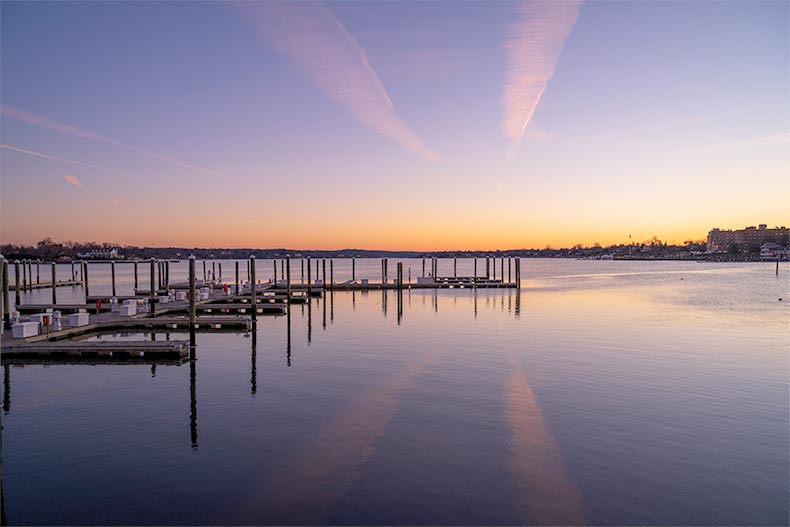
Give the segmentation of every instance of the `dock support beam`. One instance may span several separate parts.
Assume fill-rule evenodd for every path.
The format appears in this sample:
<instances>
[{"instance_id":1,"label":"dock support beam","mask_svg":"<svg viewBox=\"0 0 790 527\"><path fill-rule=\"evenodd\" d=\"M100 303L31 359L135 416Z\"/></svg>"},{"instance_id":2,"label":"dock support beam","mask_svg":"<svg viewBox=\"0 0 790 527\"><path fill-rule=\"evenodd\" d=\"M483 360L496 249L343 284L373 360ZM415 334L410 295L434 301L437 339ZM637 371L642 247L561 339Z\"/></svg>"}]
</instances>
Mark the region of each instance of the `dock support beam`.
<instances>
[{"instance_id":1,"label":"dock support beam","mask_svg":"<svg viewBox=\"0 0 790 527\"><path fill-rule=\"evenodd\" d=\"M151 256L150 263L150 297L149 301L150 303L150 307L149 312L150 316L154 316L155 312L156 293L155 274L155 267L156 263L154 258Z\"/></svg>"},{"instance_id":2,"label":"dock support beam","mask_svg":"<svg viewBox=\"0 0 790 527\"><path fill-rule=\"evenodd\" d=\"M277 264L276 259L274 259L272 260L273 268L273 283L276 287L277 281Z\"/></svg>"},{"instance_id":3,"label":"dock support beam","mask_svg":"<svg viewBox=\"0 0 790 527\"><path fill-rule=\"evenodd\" d=\"M56 293L56 263L53 261L51 264L52 289L52 300L53 308L57 304Z\"/></svg>"},{"instance_id":4,"label":"dock support beam","mask_svg":"<svg viewBox=\"0 0 790 527\"><path fill-rule=\"evenodd\" d=\"M195 333L196 309L196 288L195 265L195 256L191 255L189 258L189 316L190 338L190 359L195 361L195 348L196 344ZM237 271L238 269L238 262L237 264Z\"/></svg>"},{"instance_id":5,"label":"dock support beam","mask_svg":"<svg viewBox=\"0 0 790 527\"><path fill-rule=\"evenodd\" d=\"M89 295L89 282L88 267L88 263L87 261L83 261L83 276L84 288L86 299Z\"/></svg>"},{"instance_id":6,"label":"dock support beam","mask_svg":"<svg viewBox=\"0 0 790 527\"><path fill-rule=\"evenodd\" d=\"M111 274L112 292L112 296L116 298L116 279L115 264L115 260L111 261Z\"/></svg>"},{"instance_id":7,"label":"dock support beam","mask_svg":"<svg viewBox=\"0 0 790 527\"><path fill-rule=\"evenodd\" d=\"M286 288L288 308L288 313L290 317L291 290L291 263L290 256L286 256Z\"/></svg>"},{"instance_id":8,"label":"dock support beam","mask_svg":"<svg viewBox=\"0 0 790 527\"><path fill-rule=\"evenodd\" d=\"M252 313L252 317L253 331L256 331L257 327L257 304L256 291L257 287L256 285L255 262L255 256L251 255L249 260L250 268L251 292Z\"/></svg>"},{"instance_id":9,"label":"dock support beam","mask_svg":"<svg viewBox=\"0 0 790 527\"><path fill-rule=\"evenodd\" d=\"M7 331L11 329L9 299L9 288L8 265L8 261L2 258L2 291L3 313L4 326Z\"/></svg>"},{"instance_id":10,"label":"dock support beam","mask_svg":"<svg viewBox=\"0 0 790 527\"><path fill-rule=\"evenodd\" d=\"M20 299L20 262L17 260L15 263L15 306L19 306L21 304Z\"/></svg>"}]
</instances>

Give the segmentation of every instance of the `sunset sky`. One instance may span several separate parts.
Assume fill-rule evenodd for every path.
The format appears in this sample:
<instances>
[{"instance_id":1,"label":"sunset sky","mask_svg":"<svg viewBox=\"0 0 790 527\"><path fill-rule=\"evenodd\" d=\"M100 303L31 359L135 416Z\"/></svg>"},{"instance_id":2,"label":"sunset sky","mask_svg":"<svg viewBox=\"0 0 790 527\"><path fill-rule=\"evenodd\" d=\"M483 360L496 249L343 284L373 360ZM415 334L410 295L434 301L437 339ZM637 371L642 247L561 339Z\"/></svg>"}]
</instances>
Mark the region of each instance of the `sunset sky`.
<instances>
[{"instance_id":1,"label":"sunset sky","mask_svg":"<svg viewBox=\"0 0 790 527\"><path fill-rule=\"evenodd\" d=\"M790 2L403 2L257 3L165 2L3 2L1 6L1 242L30 244L42 238L141 245L442 250L513 248L620 243L657 237L674 242L703 238L711 227L790 225Z\"/></svg>"}]
</instances>

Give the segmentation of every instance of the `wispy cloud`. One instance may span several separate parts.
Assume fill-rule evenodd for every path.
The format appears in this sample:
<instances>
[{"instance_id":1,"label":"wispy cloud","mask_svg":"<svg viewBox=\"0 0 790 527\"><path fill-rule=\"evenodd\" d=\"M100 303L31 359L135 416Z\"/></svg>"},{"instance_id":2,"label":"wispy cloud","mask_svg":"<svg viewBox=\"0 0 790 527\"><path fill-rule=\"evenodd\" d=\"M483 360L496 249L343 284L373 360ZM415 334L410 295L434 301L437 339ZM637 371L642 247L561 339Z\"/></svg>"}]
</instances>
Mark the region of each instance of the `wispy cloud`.
<instances>
[{"instance_id":1,"label":"wispy cloud","mask_svg":"<svg viewBox=\"0 0 790 527\"><path fill-rule=\"evenodd\" d=\"M152 157L157 158L182 167L220 177L226 177L216 172L174 159L170 157L133 146L114 139L40 116L26 112L7 106L0 106L0 113L4 116L29 123L41 127L57 131L66 134L102 142L117 146Z\"/></svg>"},{"instance_id":2,"label":"wispy cloud","mask_svg":"<svg viewBox=\"0 0 790 527\"><path fill-rule=\"evenodd\" d=\"M766 136L754 137L700 146L691 148L685 151L687 153L697 153L726 151L739 149L758 146L766 146L790 144L790 132L784 132Z\"/></svg>"},{"instance_id":3,"label":"wispy cloud","mask_svg":"<svg viewBox=\"0 0 790 527\"><path fill-rule=\"evenodd\" d=\"M507 59L503 102L504 110L503 128L505 136L512 142L509 158L515 157L521 140L534 115L548 82L554 74L565 41L573 27L580 11L582 1L572 0L544 1L540 0L516 5L515 19L505 44Z\"/></svg>"},{"instance_id":4,"label":"wispy cloud","mask_svg":"<svg viewBox=\"0 0 790 527\"><path fill-rule=\"evenodd\" d=\"M72 175L65 175L64 178L68 183L77 187L82 188L83 188L83 186L77 177Z\"/></svg>"},{"instance_id":5,"label":"wispy cloud","mask_svg":"<svg viewBox=\"0 0 790 527\"><path fill-rule=\"evenodd\" d=\"M409 150L429 160L436 162L441 160L440 156L430 149L406 124L397 112L387 92L363 49L335 16L322 3L304 2L264 2L246 2L237 4L245 17L270 45L292 62L332 100L349 111L355 120Z\"/></svg>"},{"instance_id":6,"label":"wispy cloud","mask_svg":"<svg viewBox=\"0 0 790 527\"><path fill-rule=\"evenodd\" d=\"M117 205L121 205L122 204L121 200L117 199L118 198L111 197L110 200L113 203Z\"/></svg>"},{"instance_id":7,"label":"wispy cloud","mask_svg":"<svg viewBox=\"0 0 790 527\"><path fill-rule=\"evenodd\" d=\"M69 159L48 154L36 151L29 150L5 144L0 144L0 148L15 152L46 159L55 160L102 171L111 172L126 175L131 175L124 172L106 168L99 166L74 160Z\"/></svg>"}]
</instances>

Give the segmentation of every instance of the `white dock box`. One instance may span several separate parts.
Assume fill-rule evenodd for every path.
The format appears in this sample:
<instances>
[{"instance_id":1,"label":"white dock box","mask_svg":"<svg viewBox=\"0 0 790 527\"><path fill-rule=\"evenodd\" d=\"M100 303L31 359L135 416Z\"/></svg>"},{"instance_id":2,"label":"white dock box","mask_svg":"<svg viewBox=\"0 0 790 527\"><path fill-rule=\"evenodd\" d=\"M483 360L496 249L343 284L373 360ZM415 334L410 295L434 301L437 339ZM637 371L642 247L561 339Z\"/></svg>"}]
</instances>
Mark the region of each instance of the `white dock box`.
<instances>
[{"instance_id":1,"label":"white dock box","mask_svg":"<svg viewBox=\"0 0 790 527\"><path fill-rule=\"evenodd\" d=\"M53 319L53 313L50 311L43 313L39 313L33 314L29 317L31 321L37 324L44 325L43 317L47 317L49 322L51 323Z\"/></svg>"},{"instance_id":2,"label":"white dock box","mask_svg":"<svg viewBox=\"0 0 790 527\"><path fill-rule=\"evenodd\" d=\"M85 312L79 312L70 314L66 317L67 321L69 327L77 327L87 325L89 324L89 314Z\"/></svg>"},{"instance_id":3,"label":"white dock box","mask_svg":"<svg viewBox=\"0 0 790 527\"><path fill-rule=\"evenodd\" d=\"M38 335L39 329L39 322L20 322L12 325L12 336L15 338L24 338Z\"/></svg>"},{"instance_id":4,"label":"white dock box","mask_svg":"<svg viewBox=\"0 0 790 527\"><path fill-rule=\"evenodd\" d=\"M136 304L123 304L120 309L120 316L125 317L133 316L137 314L137 308Z\"/></svg>"},{"instance_id":5,"label":"white dock box","mask_svg":"<svg viewBox=\"0 0 790 527\"><path fill-rule=\"evenodd\" d=\"M362 279L361 282L362 285L369 285L369 279Z\"/></svg>"},{"instance_id":6,"label":"white dock box","mask_svg":"<svg viewBox=\"0 0 790 527\"><path fill-rule=\"evenodd\" d=\"M164 303L168 303L169 301L169 297L166 295L160 295L162 296L158 296L158 303L162 304Z\"/></svg>"},{"instance_id":7,"label":"white dock box","mask_svg":"<svg viewBox=\"0 0 790 527\"><path fill-rule=\"evenodd\" d=\"M323 286L323 280L319 279L316 279L314 285L317 286Z\"/></svg>"},{"instance_id":8,"label":"white dock box","mask_svg":"<svg viewBox=\"0 0 790 527\"><path fill-rule=\"evenodd\" d=\"M177 295L175 297L177 301L182 301L186 300L187 294L187 292L185 291L177 291L175 295Z\"/></svg>"}]
</instances>

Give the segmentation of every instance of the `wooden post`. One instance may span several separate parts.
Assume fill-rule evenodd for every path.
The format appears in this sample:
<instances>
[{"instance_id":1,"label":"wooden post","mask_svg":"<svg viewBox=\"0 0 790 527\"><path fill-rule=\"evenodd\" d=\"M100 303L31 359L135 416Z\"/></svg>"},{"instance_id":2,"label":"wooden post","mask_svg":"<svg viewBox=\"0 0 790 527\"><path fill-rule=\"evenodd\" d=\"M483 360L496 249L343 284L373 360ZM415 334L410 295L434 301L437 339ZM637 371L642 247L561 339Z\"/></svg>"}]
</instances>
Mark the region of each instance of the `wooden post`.
<instances>
[{"instance_id":1,"label":"wooden post","mask_svg":"<svg viewBox=\"0 0 790 527\"><path fill-rule=\"evenodd\" d=\"M333 259L330 259L330 288L333 289L334 289L333 267Z\"/></svg>"},{"instance_id":2,"label":"wooden post","mask_svg":"<svg viewBox=\"0 0 790 527\"><path fill-rule=\"evenodd\" d=\"M486 257L486 279L489 279L490 277L490 261L489 257Z\"/></svg>"},{"instance_id":3,"label":"wooden post","mask_svg":"<svg viewBox=\"0 0 790 527\"><path fill-rule=\"evenodd\" d=\"M7 331L11 329L10 315L9 294L8 261L2 258L2 291L3 313L4 326Z\"/></svg>"},{"instance_id":4,"label":"wooden post","mask_svg":"<svg viewBox=\"0 0 790 527\"><path fill-rule=\"evenodd\" d=\"M57 304L56 291L56 263L53 261L51 264L52 291L52 300L53 308Z\"/></svg>"},{"instance_id":5,"label":"wooden post","mask_svg":"<svg viewBox=\"0 0 790 527\"><path fill-rule=\"evenodd\" d=\"M425 277L425 257L422 257L422 276Z\"/></svg>"},{"instance_id":6,"label":"wooden post","mask_svg":"<svg viewBox=\"0 0 790 527\"><path fill-rule=\"evenodd\" d=\"M149 312L150 316L153 316L155 312L156 290L155 277L155 267L156 263L155 259L151 256L150 263L150 284L149 299L150 307Z\"/></svg>"},{"instance_id":7,"label":"wooden post","mask_svg":"<svg viewBox=\"0 0 790 527\"><path fill-rule=\"evenodd\" d=\"M512 258L510 257L508 257L508 283L511 283L511 268Z\"/></svg>"},{"instance_id":8,"label":"wooden post","mask_svg":"<svg viewBox=\"0 0 790 527\"><path fill-rule=\"evenodd\" d=\"M32 270L33 270L32 265L32 260L28 260L28 285L29 291L33 291L33 287Z\"/></svg>"},{"instance_id":9,"label":"wooden post","mask_svg":"<svg viewBox=\"0 0 790 527\"><path fill-rule=\"evenodd\" d=\"M402 262L398 262L397 265L397 282L398 290L402 292L403 278L403 266Z\"/></svg>"},{"instance_id":10,"label":"wooden post","mask_svg":"<svg viewBox=\"0 0 790 527\"><path fill-rule=\"evenodd\" d=\"M38 260L36 262L36 284L40 284L40 266L41 262L42 261Z\"/></svg>"},{"instance_id":11,"label":"wooden post","mask_svg":"<svg viewBox=\"0 0 790 527\"><path fill-rule=\"evenodd\" d=\"M207 279L206 266L205 258L202 262L203 268L203 279L204 285Z\"/></svg>"},{"instance_id":12,"label":"wooden post","mask_svg":"<svg viewBox=\"0 0 790 527\"><path fill-rule=\"evenodd\" d=\"M27 270L27 264L26 260L22 260L21 265L22 263L22 283L21 281L22 290L27 291L27 280L26 276ZM18 291L20 287L20 285L18 281L17 281L16 287Z\"/></svg>"},{"instance_id":13,"label":"wooden post","mask_svg":"<svg viewBox=\"0 0 790 527\"><path fill-rule=\"evenodd\" d=\"M504 258L503 256L500 260L500 277L503 282L504 282Z\"/></svg>"},{"instance_id":14,"label":"wooden post","mask_svg":"<svg viewBox=\"0 0 790 527\"><path fill-rule=\"evenodd\" d=\"M287 303L289 304L288 311L289 317L290 315L291 288L291 267L290 256L286 256L286 283Z\"/></svg>"},{"instance_id":15,"label":"wooden post","mask_svg":"<svg viewBox=\"0 0 790 527\"><path fill-rule=\"evenodd\" d=\"M250 262L248 259L246 263L247 267L247 271L248 281L249 282L251 277L250 266Z\"/></svg>"},{"instance_id":16,"label":"wooden post","mask_svg":"<svg viewBox=\"0 0 790 527\"><path fill-rule=\"evenodd\" d=\"M240 294L239 285L239 263L237 260L235 263L235 295L239 295Z\"/></svg>"},{"instance_id":17,"label":"wooden post","mask_svg":"<svg viewBox=\"0 0 790 527\"><path fill-rule=\"evenodd\" d=\"M309 297L312 290L311 266L311 257L307 256L307 278L308 302L310 302Z\"/></svg>"},{"instance_id":18,"label":"wooden post","mask_svg":"<svg viewBox=\"0 0 790 527\"><path fill-rule=\"evenodd\" d=\"M352 281L356 282L355 281L355 257L352 257Z\"/></svg>"},{"instance_id":19,"label":"wooden post","mask_svg":"<svg viewBox=\"0 0 790 527\"><path fill-rule=\"evenodd\" d=\"M88 261L83 261L84 268L83 269L83 278L86 300L89 295L89 282L88 265Z\"/></svg>"},{"instance_id":20,"label":"wooden post","mask_svg":"<svg viewBox=\"0 0 790 527\"><path fill-rule=\"evenodd\" d=\"M496 257L493 257L492 260L493 260L492 271L492 276L493 280L496 280L496 275L497 277L496 270Z\"/></svg>"},{"instance_id":21,"label":"wooden post","mask_svg":"<svg viewBox=\"0 0 790 527\"><path fill-rule=\"evenodd\" d=\"M300 276L300 280L303 285L304 282L305 262L304 258L300 258L301 270Z\"/></svg>"},{"instance_id":22,"label":"wooden post","mask_svg":"<svg viewBox=\"0 0 790 527\"><path fill-rule=\"evenodd\" d=\"M257 300L255 264L255 256L251 255L249 261L251 288L252 318L253 330L256 330L257 326Z\"/></svg>"},{"instance_id":23,"label":"wooden post","mask_svg":"<svg viewBox=\"0 0 790 527\"><path fill-rule=\"evenodd\" d=\"M454 257L454 278L457 278L457 257Z\"/></svg>"},{"instance_id":24,"label":"wooden post","mask_svg":"<svg viewBox=\"0 0 790 527\"><path fill-rule=\"evenodd\" d=\"M276 260L273 259L272 261L273 265L273 283L275 286L276 288L277 280L277 269Z\"/></svg>"},{"instance_id":25,"label":"wooden post","mask_svg":"<svg viewBox=\"0 0 790 527\"><path fill-rule=\"evenodd\" d=\"M219 278L220 285L222 282L222 262L218 262ZM169 283L169 262L168 264L168 285Z\"/></svg>"},{"instance_id":26,"label":"wooden post","mask_svg":"<svg viewBox=\"0 0 790 527\"><path fill-rule=\"evenodd\" d=\"M112 296L115 297L116 295L116 281L115 264L115 260L111 261L111 276L112 292Z\"/></svg>"},{"instance_id":27,"label":"wooden post","mask_svg":"<svg viewBox=\"0 0 790 527\"><path fill-rule=\"evenodd\" d=\"M212 282L216 281L216 262L212 260Z\"/></svg>"},{"instance_id":28,"label":"wooden post","mask_svg":"<svg viewBox=\"0 0 790 527\"><path fill-rule=\"evenodd\" d=\"M190 254L189 261L189 315L190 339L190 351L191 359L194 360L195 346L196 345L195 338L196 306L196 288L195 265L195 256Z\"/></svg>"},{"instance_id":29,"label":"wooden post","mask_svg":"<svg viewBox=\"0 0 790 527\"><path fill-rule=\"evenodd\" d=\"M72 259L71 264L71 278L73 282L76 281L76 278L74 265L74 261Z\"/></svg>"},{"instance_id":30,"label":"wooden post","mask_svg":"<svg viewBox=\"0 0 790 527\"><path fill-rule=\"evenodd\" d=\"M474 257L474 269L473 278L473 282L476 282L477 274L477 257Z\"/></svg>"},{"instance_id":31,"label":"wooden post","mask_svg":"<svg viewBox=\"0 0 790 527\"><path fill-rule=\"evenodd\" d=\"M138 263L137 259L135 259L134 264L134 289L137 290L138 288Z\"/></svg>"},{"instance_id":32,"label":"wooden post","mask_svg":"<svg viewBox=\"0 0 790 527\"><path fill-rule=\"evenodd\" d=\"M326 289L326 259L322 259L322 283L323 289Z\"/></svg>"},{"instance_id":33,"label":"wooden post","mask_svg":"<svg viewBox=\"0 0 790 527\"><path fill-rule=\"evenodd\" d=\"M384 263L384 259L382 258L380 262L381 280L382 284L386 283L385 282Z\"/></svg>"},{"instance_id":34,"label":"wooden post","mask_svg":"<svg viewBox=\"0 0 790 527\"><path fill-rule=\"evenodd\" d=\"M281 279L285 279L285 260L281 260L280 273Z\"/></svg>"},{"instance_id":35,"label":"wooden post","mask_svg":"<svg viewBox=\"0 0 790 527\"><path fill-rule=\"evenodd\" d=\"M20 285L21 287L20 278L20 262L18 259L15 263L15 306L17 307L21 305L20 298Z\"/></svg>"}]
</instances>

